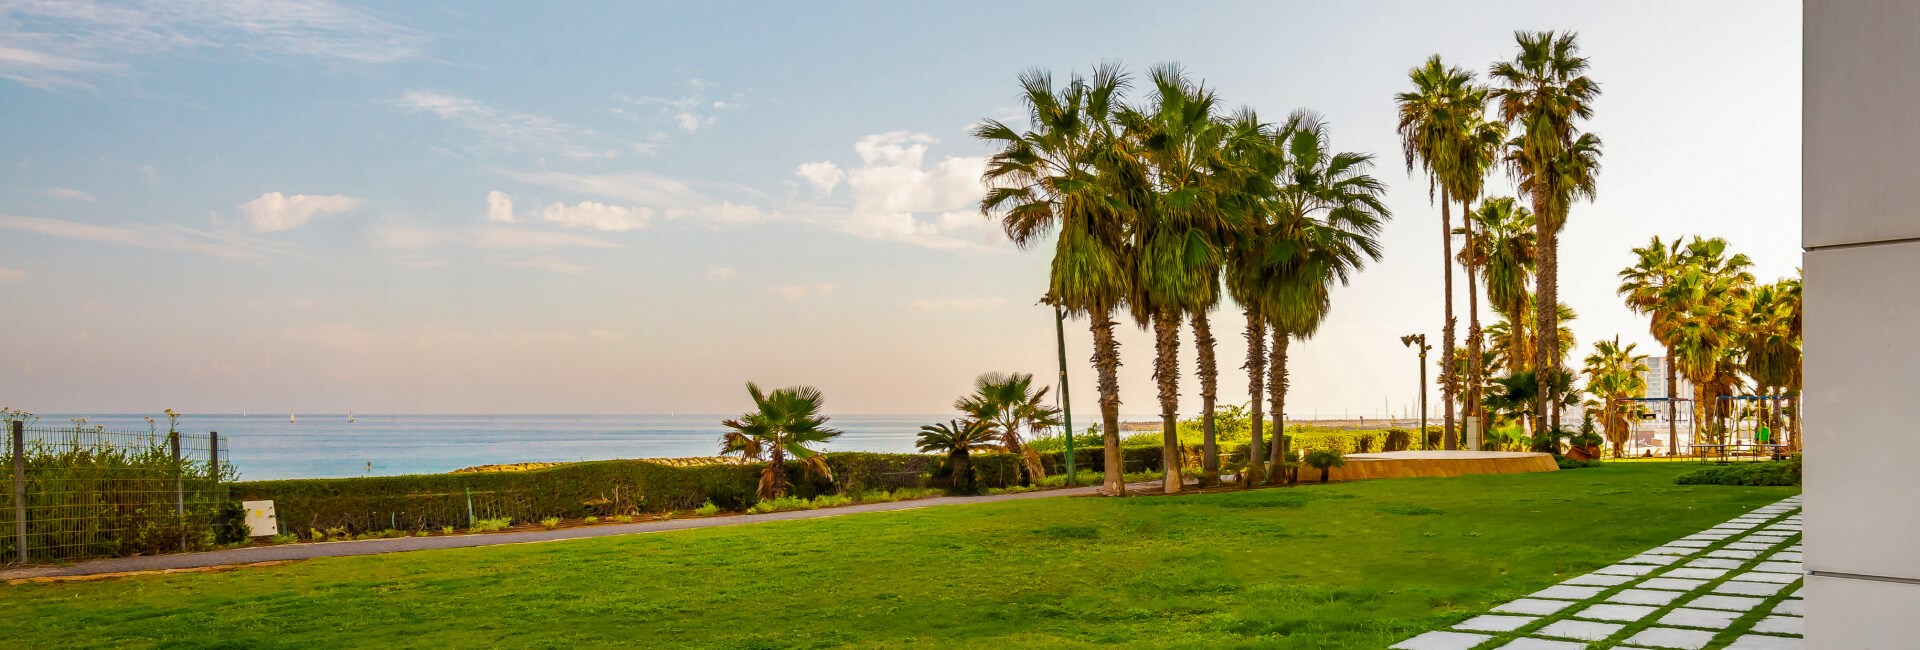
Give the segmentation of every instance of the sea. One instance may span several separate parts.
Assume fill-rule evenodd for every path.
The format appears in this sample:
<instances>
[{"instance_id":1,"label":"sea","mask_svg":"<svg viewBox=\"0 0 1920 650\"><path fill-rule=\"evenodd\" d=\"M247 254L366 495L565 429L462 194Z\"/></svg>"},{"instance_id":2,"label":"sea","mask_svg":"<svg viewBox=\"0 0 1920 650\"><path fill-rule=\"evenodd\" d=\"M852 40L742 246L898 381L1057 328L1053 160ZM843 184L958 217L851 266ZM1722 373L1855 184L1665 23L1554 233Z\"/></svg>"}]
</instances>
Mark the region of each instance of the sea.
<instances>
[{"instance_id":1,"label":"sea","mask_svg":"<svg viewBox=\"0 0 1920 650\"><path fill-rule=\"evenodd\" d=\"M347 414L292 414L247 413L181 415L178 426L183 433L219 432L224 460L233 464L242 479L335 478L447 472L477 465L619 459L716 456L724 420L732 415L710 414L605 415L406 415L354 414L351 423ZM828 424L845 432L826 445L829 451L913 452L919 427L954 417L949 415L834 415ZM85 417L89 426L101 426L110 431L149 432L149 424L140 414L40 414L41 424L64 425L70 418ZM167 427L163 418L156 427L163 433Z\"/></svg>"}]
</instances>

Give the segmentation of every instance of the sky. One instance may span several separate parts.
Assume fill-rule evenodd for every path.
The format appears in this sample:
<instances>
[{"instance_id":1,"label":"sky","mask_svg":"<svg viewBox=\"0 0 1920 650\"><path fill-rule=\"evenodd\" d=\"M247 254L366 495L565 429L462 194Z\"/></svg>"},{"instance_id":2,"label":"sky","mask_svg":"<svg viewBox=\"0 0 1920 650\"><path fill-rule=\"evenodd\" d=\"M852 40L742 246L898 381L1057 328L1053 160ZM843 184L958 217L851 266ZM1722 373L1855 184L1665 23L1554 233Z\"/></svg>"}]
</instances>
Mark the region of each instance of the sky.
<instances>
[{"instance_id":1,"label":"sky","mask_svg":"<svg viewBox=\"0 0 1920 650\"><path fill-rule=\"evenodd\" d=\"M1561 242L1561 296L1577 313L1578 353L1613 335L1652 350L1645 321L1620 304L1616 274L1651 236L1718 235L1752 258L1762 280L1793 274L1800 263L1800 18L1798 2L1440 3L1211 3L1179 11L1151 2L963 3L345 3L317 0L127 2L0 0L0 383L0 404L41 412L725 413L747 408L743 384L820 386L831 413L943 413L981 371L1057 372L1053 321L1042 297L1050 245L1017 251L977 209L986 148L966 133L984 117L1023 123L1015 77L1031 67L1065 77L1113 60L1136 72L1177 61L1226 100L1276 120L1301 107L1324 115L1337 149L1372 153L1394 217L1380 236L1386 256L1334 293L1332 314L1315 339L1293 345L1290 417L1403 414L1418 398L1417 360L1398 337L1424 331L1437 343L1442 319L1440 219L1424 179L1408 174L1395 132L1393 95L1409 87L1406 72L1432 54L1479 72L1514 53L1514 30L1575 29L1603 93L1586 128L1605 139L1597 201L1575 205ZM1155 413L1150 336L1128 323L1121 334L1123 414ZM1241 314L1231 303L1214 311L1223 402L1246 401ZM1089 423L1097 411L1085 321L1066 324L1073 411ZM1182 345L1182 413L1199 410L1191 345ZM1456 308L1465 334L1465 277L1456 274ZM1512 181L1496 174L1488 191L1510 195Z\"/></svg>"}]
</instances>

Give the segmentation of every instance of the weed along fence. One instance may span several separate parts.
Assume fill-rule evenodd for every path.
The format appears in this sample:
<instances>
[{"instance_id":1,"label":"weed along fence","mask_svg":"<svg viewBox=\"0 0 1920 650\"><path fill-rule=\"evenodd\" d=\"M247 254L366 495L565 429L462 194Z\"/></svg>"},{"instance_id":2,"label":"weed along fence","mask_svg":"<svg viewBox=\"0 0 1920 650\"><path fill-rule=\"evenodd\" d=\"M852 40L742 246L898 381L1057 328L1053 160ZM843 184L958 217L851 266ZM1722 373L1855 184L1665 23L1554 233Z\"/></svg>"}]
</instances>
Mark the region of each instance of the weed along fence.
<instances>
[{"instance_id":1,"label":"weed along fence","mask_svg":"<svg viewBox=\"0 0 1920 650\"><path fill-rule=\"evenodd\" d=\"M197 435L169 432L142 433L116 432L88 426L41 426L15 420L7 423L8 441L4 457L11 484L0 499L0 563L37 563L211 548L216 541L215 528L227 499L222 473L231 470L220 463L220 437L215 433Z\"/></svg>"}]
</instances>

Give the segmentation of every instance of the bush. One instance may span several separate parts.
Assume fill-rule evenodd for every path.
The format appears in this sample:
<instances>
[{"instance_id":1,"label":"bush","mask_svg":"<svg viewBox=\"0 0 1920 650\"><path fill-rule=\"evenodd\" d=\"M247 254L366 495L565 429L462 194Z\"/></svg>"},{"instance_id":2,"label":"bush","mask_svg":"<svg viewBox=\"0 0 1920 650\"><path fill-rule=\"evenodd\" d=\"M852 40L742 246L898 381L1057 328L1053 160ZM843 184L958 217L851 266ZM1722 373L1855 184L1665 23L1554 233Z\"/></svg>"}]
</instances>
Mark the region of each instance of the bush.
<instances>
[{"instance_id":1,"label":"bush","mask_svg":"<svg viewBox=\"0 0 1920 650\"><path fill-rule=\"evenodd\" d=\"M584 518L584 523L589 525L598 523L600 519L596 516L591 516L591 515Z\"/></svg>"},{"instance_id":2,"label":"bush","mask_svg":"<svg viewBox=\"0 0 1920 650\"><path fill-rule=\"evenodd\" d=\"M553 530L557 528L560 522L560 519L556 517L547 517L540 520L540 523L542 527L548 530Z\"/></svg>"},{"instance_id":3,"label":"bush","mask_svg":"<svg viewBox=\"0 0 1920 650\"><path fill-rule=\"evenodd\" d=\"M468 532L480 533L501 531L511 526L512 518L495 518L493 519L481 519L474 521Z\"/></svg>"},{"instance_id":4,"label":"bush","mask_svg":"<svg viewBox=\"0 0 1920 650\"><path fill-rule=\"evenodd\" d=\"M246 509L237 501L228 501L221 504L215 514L213 532L216 544L225 545L248 541L251 531L246 522Z\"/></svg>"},{"instance_id":5,"label":"bush","mask_svg":"<svg viewBox=\"0 0 1920 650\"><path fill-rule=\"evenodd\" d=\"M1602 465L1601 461L1597 460L1578 460L1559 455L1556 459L1559 469L1565 470L1598 467Z\"/></svg>"},{"instance_id":6,"label":"bush","mask_svg":"<svg viewBox=\"0 0 1920 650\"><path fill-rule=\"evenodd\" d=\"M1320 479L1323 483L1328 481L1331 468L1344 466L1344 457L1339 451L1328 449L1319 449L1308 452L1304 457L1303 463L1320 471Z\"/></svg>"},{"instance_id":7,"label":"bush","mask_svg":"<svg viewBox=\"0 0 1920 650\"><path fill-rule=\"evenodd\" d=\"M1789 486L1800 486L1802 482L1802 457L1796 455L1788 460L1747 463L1708 468L1681 475L1675 478L1675 483L1681 485Z\"/></svg>"},{"instance_id":8,"label":"bush","mask_svg":"<svg viewBox=\"0 0 1920 650\"><path fill-rule=\"evenodd\" d=\"M1404 451L1410 449L1412 440L1411 434L1407 430L1396 428L1392 428L1387 431L1383 451L1389 452Z\"/></svg>"},{"instance_id":9,"label":"bush","mask_svg":"<svg viewBox=\"0 0 1920 650\"><path fill-rule=\"evenodd\" d=\"M720 513L720 508L711 501L707 501L693 511L696 516L710 516Z\"/></svg>"}]
</instances>

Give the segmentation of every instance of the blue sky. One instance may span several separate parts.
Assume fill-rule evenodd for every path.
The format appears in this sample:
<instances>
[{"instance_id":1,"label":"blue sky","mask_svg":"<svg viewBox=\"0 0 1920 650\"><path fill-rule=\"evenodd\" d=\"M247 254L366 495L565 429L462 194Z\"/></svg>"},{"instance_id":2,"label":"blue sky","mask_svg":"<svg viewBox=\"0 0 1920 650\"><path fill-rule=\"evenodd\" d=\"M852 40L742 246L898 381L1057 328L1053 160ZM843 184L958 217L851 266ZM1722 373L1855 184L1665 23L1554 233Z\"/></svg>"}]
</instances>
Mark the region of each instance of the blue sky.
<instances>
[{"instance_id":1,"label":"blue sky","mask_svg":"<svg viewBox=\"0 0 1920 650\"><path fill-rule=\"evenodd\" d=\"M1650 349L1644 326L1612 294L1629 248L1656 234L1725 235L1770 279L1798 266L1800 41L1798 3L1477 3L1209 4L1175 11L1156 3L779 4L729 3L532 6L489 3L340 4L321 0L272 0L237 8L208 3L0 2L0 305L0 403L42 411L728 412L741 408L743 381L818 384L841 412L939 413L981 370L1053 371L1051 315L1033 304L1044 288L1045 252L1015 252L974 209L983 148L965 135L981 117L1016 118L1015 75L1037 65L1062 77L1106 59L1137 69L1177 60L1233 103L1278 119L1298 107L1325 114L1338 148L1376 153L1396 218L1383 235L1388 257L1335 296L1334 316L1317 339L1295 347L1295 415L1396 412L1415 399L1411 358L1396 337L1440 326L1438 217L1421 180L1408 177L1395 140L1391 96L1406 86L1405 71L1433 52L1476 71L1511 53L1513 29L1576 29L1605 92L1590 128L1607 139L1599 201L1576 208L1564 238L1562 294L1578 312L1580 345L1618 333ZM1152 412L1148 337L1129 331L1123 342L1125 412ZM1075 404L1092 415L1084 324L1069 324ZM1222 337L1223 400L1245 400L1238 338ZM1216 328L1237 331L1237 308L1216 312Z\"/></svg>"}]
</instances>

